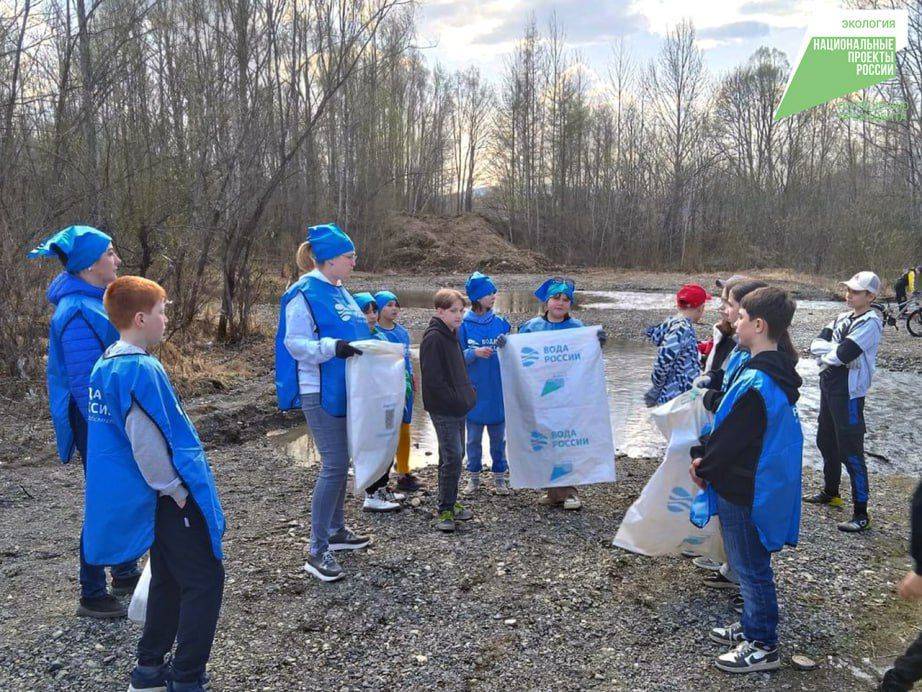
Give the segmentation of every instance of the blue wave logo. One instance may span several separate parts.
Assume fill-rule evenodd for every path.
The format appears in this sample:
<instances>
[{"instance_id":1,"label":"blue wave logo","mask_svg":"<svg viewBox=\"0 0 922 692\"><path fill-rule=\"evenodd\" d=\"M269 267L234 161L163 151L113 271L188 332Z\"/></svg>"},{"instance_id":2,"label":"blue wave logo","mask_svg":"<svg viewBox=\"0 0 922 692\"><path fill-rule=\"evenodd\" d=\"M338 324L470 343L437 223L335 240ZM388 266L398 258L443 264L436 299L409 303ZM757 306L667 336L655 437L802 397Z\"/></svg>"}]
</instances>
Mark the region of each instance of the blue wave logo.
<instances>
[{"instance_id":1,"label":"blue wave logo","mask_svg":"<svg viewBox=\"0 0 922 692\"><path fill-rule=\"evenodd\" d=\"M683 543L685 544L698 546L705 542L705 538L698 536L689 536L684 539Z\"/></svg>"},{"instance_id":2,"label":"blue wave logo","mask_svg":"<svg viewBox=\"0 0 922 692\"><path fill-rule=\"evenodd\" d=\"M573 462L565 461L555 464L552 470L550 481L554 481L566 475L570 474L573 470Z\"/></svg>"},{"instance_id":3,"label":"blue wave logo","mask_svg":"<svg viewBox=\"0 0 922 692\"><path fill-rule=\"evenodd\" d=\"M531 449L536 452L541 451L545 447L546 447L549 441L547 436L537 431L533 431L531 434Z\"/></svg>"},{"instance_id":4,"label":"blue wave logo","mask_svg":"<svg viewBox=\"0 0 922 692\"><path fill-rule=\"evenodd\" d=\"M529 347L523 347L521 351L521 360L524 367L529 367L536 363L540 357L538 351Z\"/></svg>"},{"instance_id":5,"label":"blue wave logo","mask_svg":"<svg viewBox=\"0 0 922 692\"><path fill-rule=\"evenodd\" d=\"M680 487L674 487L671 491L667 505L667 509L671 512L676 513L686 513L690 512L693 500L692 494L684 488Z\"/></svg>"},{"instance_id":6,"label":"blue wave logo","mask_svg":"<svg viewBox=\"0 0 922 692\"><path fill-rule=\"evenodd\" d=\"M342 321L348 321L353 318L352 312L350 307L337 302L338 303L334 303L334 308L337 313Z\"/></svg>"},{"instance_id":7,"label":"blue wave logo","mask_svg":"<svg viewBox=\"0 0 922 692\"><path fill-rule=\"evenodd\" d=\"M553 378L546 381L543 388L540 396L545 396L563 388L565 384L565 379L561 377L559 378Z\"/></svg>"}]
</instances>

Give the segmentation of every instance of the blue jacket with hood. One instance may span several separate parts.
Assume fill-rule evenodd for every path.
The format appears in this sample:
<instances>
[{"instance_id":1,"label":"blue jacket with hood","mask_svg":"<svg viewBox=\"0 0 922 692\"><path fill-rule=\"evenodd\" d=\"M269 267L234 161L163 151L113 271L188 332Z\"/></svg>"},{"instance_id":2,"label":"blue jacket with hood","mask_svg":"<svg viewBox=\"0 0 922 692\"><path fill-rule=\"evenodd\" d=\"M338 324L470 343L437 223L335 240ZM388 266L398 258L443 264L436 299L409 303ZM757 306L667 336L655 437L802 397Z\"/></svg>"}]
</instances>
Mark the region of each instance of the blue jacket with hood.
<instances>
[{"instance_id":1,"label":"blue jacket with hood","mask_svg":"<svg viewBox=\"0 0 922 692\"><path fill-rule=\"evenodd\" d=\"M795 405L802 382L791 357L776 350L752 356L732 382L717 411L711 433L703 446L692 448L692 456L702 458L697 474L709 483L706 490L699 492L692 505L690 517L695 526L704 526L717 511L717 494L729 502L749 509L762 544L770 552L778 551L785 545L797 545L801 505L803 434Z\"/></svg>"},{"instance_id":2,"label":"blue jacket with hood","mask_svg":"<svg viewBox=\"0 0 922 692\"><path fill-rule=\"evenodd\" d=\"M71 401L75 404L80 414L86 419L87 413L89 380L93 366L108 346L118 340L118 332L109 320L102 303L104 289L93 286L72 273L62 272L49 285L46 296L55 309L50 325L47 370L47 380L51 413L56 435L58 455L64 464L71 460L75 446L70 417Z\"/></svg>"},{"instance_id":3,"label":"blue jacket with hood","mask_svg":"<svg viewBox=\"0 0 922 692\"><path fill-rule=\"evenodd\" d=\"M474 349L485 346L493 347L498 336L511 332L511 326L507 320L497 315L491 309L480 316L472 310L467 310L458 332L458 337L462 347L469 376L477 395L476 405L467 415L467 420L476 423L491 425L501 423L505 420L501 378L498 356L494 353L489 359L479 358L474 354Z\"/></svg>"}]
</instances>

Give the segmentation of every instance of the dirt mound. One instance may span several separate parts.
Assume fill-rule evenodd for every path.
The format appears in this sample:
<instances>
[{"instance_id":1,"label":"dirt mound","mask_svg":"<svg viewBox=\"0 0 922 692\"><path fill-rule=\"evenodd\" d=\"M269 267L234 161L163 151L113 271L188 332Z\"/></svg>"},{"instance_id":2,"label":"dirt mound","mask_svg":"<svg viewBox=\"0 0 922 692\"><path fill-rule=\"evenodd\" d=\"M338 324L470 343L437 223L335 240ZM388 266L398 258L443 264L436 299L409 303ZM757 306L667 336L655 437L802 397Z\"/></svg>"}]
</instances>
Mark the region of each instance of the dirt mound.
<instances>
[{"instance_id":1,"label":"dirt mound","mask_svg":"<svg viewBox=\"0 0 922 692\"><path fill-rule=\"evenodd\" d=\"M516 272L536 272L551 266L550 261L541 254L512 245L480 214L468 213L454 218L432 215L394 215L387 221L382 255L378 265L379 269L388 271L409 270L426 272L447 271L465 271L473 267L485 270Z\"/></svg>"}]
</instances>

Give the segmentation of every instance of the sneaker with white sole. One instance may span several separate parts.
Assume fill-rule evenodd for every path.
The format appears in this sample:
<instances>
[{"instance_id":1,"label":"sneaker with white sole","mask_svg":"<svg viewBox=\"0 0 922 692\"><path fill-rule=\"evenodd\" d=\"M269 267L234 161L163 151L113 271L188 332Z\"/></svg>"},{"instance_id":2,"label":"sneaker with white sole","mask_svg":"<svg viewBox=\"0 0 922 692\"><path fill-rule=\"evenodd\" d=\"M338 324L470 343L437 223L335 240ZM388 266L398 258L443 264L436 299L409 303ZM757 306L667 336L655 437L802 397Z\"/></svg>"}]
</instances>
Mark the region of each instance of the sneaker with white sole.
<instances>
[{"instance_id":1,"label":"sneaker with white sole","mask_svg":"<svg viewBox=\"0 0 922 692\"><path fill-rule=\"evenodd\" d=\"M329 537L329 549L333 551L358 550L364 548L370 544L371 540L370 536L361 536L354 533L348 529L344 529Z\"/></svg>"},{"instance_id":2,"label":"sneaker with white sole","mask_svg":"<svg viewBox=\"0 0 922 692\"><path fill-rule=\"evenodd\" d=\"M564 500L563 505L564 510L578 510L582 508L582 503L580 499L577 495L570 495Z\"/></svg>"},{"instance_id":3,"label":"sneaker with white sole","mask_svg":"<svg viewBox=\"0 0 922 692\"><path fill-rule=\"evenodd\" d=\"M837 524L838 530L849 533L858 533L868 530L870 526L870 521L867 515L855 515L851 520Z\"/></svg>"},{"instance_id":4,"label":"sneaker with white sole","mask_svg":"<svg viewBox=\"0 0 922 692\"><path fill-rule=\"evenodd\" d=\"M740 615L742 614L744 606L744 600L741 594L738 593L731 596L731 607L734 612Z\"/></svg>"},{"instance_id":5,"label":"sneaker with white sole","mask_svg":"<svg viewBox=\"0 0 922 692\"><path fill-rule=\"evenodd\" d=\"M778 647L767 647L757 642L743 641L734 648L727 652L718 656L715 660L716 667L726 672L733 673L747 673L774 670L780 667L780 656Z\"/></svg>"},{"instance_id":6,"label":"sneaker with white sole","mask_svg":"<svg viewBox=\"0 0 922 692\"><path fill-rule=\"evenodd\" d=\"M304 566L305 570L320 581L327 582L337 581L345 576L341 566L338 563L332 551L328 550L318 556L310 554L307 561Z\"/></svg>"},{"instance_id":7,"label":"sneaker with white sole","mask_svg":"<svg viewBox=\"0 0 922 692\"><path fill-rule=\"evenodd\" d=\"M166 674L168 670L168 666L164 664L159 666L143 666L137 665L131 672L128 692L167 692L167 681Z\"/></svg>"},{"instance_id":8,"label":"sneaker with white sole","mask_svg":"<svg viewBox=\"0 0 922 692\"><path fill-rule=\"evenodd\" d=\"M709 638L716 643L734 646L745 640L742 626L740 622L736 622L726 627L715 627L710 630L709 634Z\"/></svg>"},{"instance_id":9,"label":"sneaker with white sole","mask_svg":"<svg viewBox=\"0 0 922 692\"><path fill-rule=\"evenodd\" d=\"M480 477L479 473L471 473L468 478L466 485L462 490L462 494L467 496L472 495L478 492L480 488Z\"/></svg>"},{"instance_id":10,"label":"sneaker with white sole","mask_svg":"<svg viewBox=\"0 0 922 692\"><path fill-rule=\"evenodd\" d=\"M407 499L407 495L400 492L394 491L388 488L389 489L385 489L385 497L388 501L395 502L401 502Z\"/></svg>"},{"instance_id":11,"label":"sneaker with white sole","mask_svg":"<svg viewBox=\"0 0 922 692\"><path fill-rule=\"evenodd\" d=\"M710 573L703 578L703 585L708 588L739 591L740 586L736 583L728 579L721 573L719 571Z\"/></svg>"},{"instance_id":12,"label":"sneaker with white sole","mask_svg":"<svg viewBox=\"0 0 922 692\"><path fill-rule=\"evenodd\" d=\"M507 477L503 474L495 474L494 480L495 482L495 494L501 496L507 496L511 494L511 491Z\"/></svg>"},{"instance_id":13,"label":"sneaker with white sole","mask_svg":"<svg viewBox=\"0 0 922 692\"><path fill-rule=\"evenodd\" d=\"M399 503L391 501L387 499L387 493L385 489L381 488L376 491L372 494L366 494L363 506L363 511L370 512L391 512L399 510L401 506Z\"/></svg>"},{"instance_id":14,"label":"sneaker with white sole","mask_svg":"<svg viewBox=\"0 0 922 692\"><path fill-rule=\"evenodd\" d=\"M713 572L719 571L722 563L716 561L706 556L698 556L693 561L693 565L700 569Z\"/></svg>"}]
</instances>

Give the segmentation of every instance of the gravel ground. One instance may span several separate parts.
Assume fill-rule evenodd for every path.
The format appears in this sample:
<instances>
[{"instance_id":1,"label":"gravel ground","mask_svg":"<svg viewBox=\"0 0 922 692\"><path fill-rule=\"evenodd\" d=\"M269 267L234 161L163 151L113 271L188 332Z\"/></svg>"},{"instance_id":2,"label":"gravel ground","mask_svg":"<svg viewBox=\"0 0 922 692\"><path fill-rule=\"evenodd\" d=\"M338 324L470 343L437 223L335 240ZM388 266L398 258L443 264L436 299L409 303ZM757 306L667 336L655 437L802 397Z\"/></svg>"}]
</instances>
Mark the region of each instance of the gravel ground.
<instances>
[{"instance_id":1,"label":"gravel ground","mask_svg":"<svg viewBox=\"0 0 922 692\"><path fill-rule=\"evenodd\" d=\"M405 689L792 689L867 689L917 632L918 611L898 600L891 590L907 568L908 502L915 478L872 475L874 530L860 536L845 536L834 529L841 512L805 507L799 548L775 556L781 606L784 668L776 673L730 679L710 665L719 648L705 639L707 628L735 620L726 596L699 587L701 574L685 559L640 557L609 546L621 518L659 461L619 458L619 483L583 489L584 510L573 513L538 506L536 491L519 491L506 499L484 492L469 502L477 517L450 538L433 532L434 496L422 492L419 505L389 516L364 515L355 499L346 504L351 527L374 534L373 548L343 558L350 578L328 586L312 581L301 569L309 536L309 499L316 468L296 462L265 433L302 422L297 415L275 413L268 372L225 393L197 398L188 405L207 444L228 518L225 602L210 668L217 690ZM50 424L39 399L0 403L0 690L124 690L140 628L128 622L105 623L75 618L82 481L79 467L53 464ZM583 320L603 323L613 336L639 338L640 329L661 317L653 311L584 311ZM896 365L918 370L920 348L888 337L882 347ZM827 318L821 314L799 323L794 338L803 345ZM820 663L815 671L799 672L788 663L793 653L803 653ZM419 328L428 320L428 310L407 310L406 321ZM406 278L407 286L431 288L443 282L438 278ZM503 278L504 285L534 286L534 277ZM608 283L605 277L589 288L644 288ZM435 490L434 468L420 471L430 489ZM805 470L805 489L817 484L813 472Z\"/></svg>"}]
</instances>

